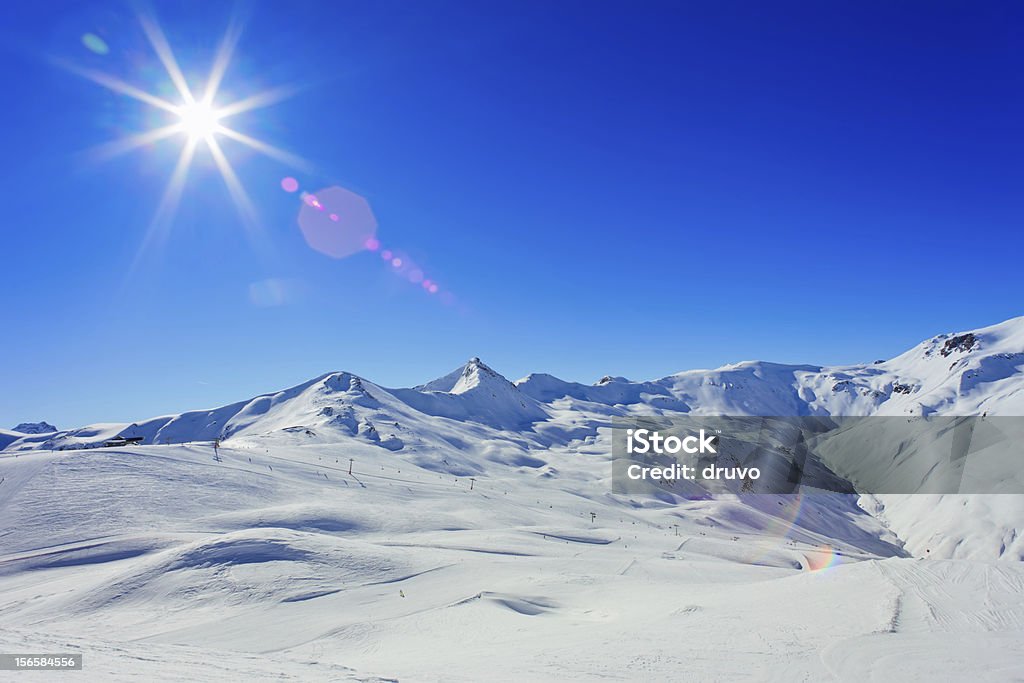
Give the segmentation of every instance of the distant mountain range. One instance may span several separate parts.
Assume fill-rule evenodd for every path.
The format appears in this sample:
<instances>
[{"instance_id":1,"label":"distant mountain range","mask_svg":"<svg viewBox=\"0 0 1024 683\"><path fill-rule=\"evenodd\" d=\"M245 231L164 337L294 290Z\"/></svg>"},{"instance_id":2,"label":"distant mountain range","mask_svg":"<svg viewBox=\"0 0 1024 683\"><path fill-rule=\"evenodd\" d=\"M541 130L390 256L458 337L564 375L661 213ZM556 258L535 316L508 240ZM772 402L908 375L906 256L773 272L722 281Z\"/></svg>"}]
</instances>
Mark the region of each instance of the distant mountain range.
<instances>
[{"instance_id":1,"label":"distant mountain range","mask_svg":"<svg viewBox=\"0 0 1024 683\"><path fill-rule=\"evenodd\" d=\"M527 449L566 445L593 437L611 418L633 414L812 415L1024 415L1024 316L985 328L935 336L892 359L866 364L825 367L752 361L732 364L713 370L693 370L642 383L608 375L592 385L564 381L548 374L533 374L512 383L476 357L443 377L410 389L389 389L347 372L331 372L294 387L214 409L151 418L132 423L100 424L60 431L45 422L18 425L13 431L0 431L0 450L95 448L113 437L141 437L147 445L248 437L271 438L278 433L299 433L319 443L359 440L397 451L412 443L459 451L481 438L511 440Z\"/></svg>"},{"instance_id":2,"label":"distant mountain range","mask_svg":"<svg viewBox=\"0 0 1024 683\"><path fill-rule=\"evenodd\" d=\"M214 409L151 418L128 424L97 424L58 432L46 423L19 426L17 431L0 431L0 451L8 455L29 451L83 449L122 444L116 437L139 438L144 446L219 441L227 447L289 452L304 446L329 449L338 455L378 448L420 468L457 477L502 475L506 468L526 468L557 487L565 473L550 464L557 457L577 455L586 477L610 478L611 424L617 417L691 415L839 416L1024 415L1024 316L985 328L934 336L893 359L846 366L789 365L757 361L736 363L713 370L691 370L644 383L608 375L592 385L564 381L548 374L533 374L512 383L476 357L445 376L413 388L389 389L347 372L331 372L294 387ZM1024 535L1019 527L1024 515L1024 497L1011 495L897 495L861 496L859 504L898 535L909 551L924 557L1024 558Z\"/></svg>"}]
</instances>

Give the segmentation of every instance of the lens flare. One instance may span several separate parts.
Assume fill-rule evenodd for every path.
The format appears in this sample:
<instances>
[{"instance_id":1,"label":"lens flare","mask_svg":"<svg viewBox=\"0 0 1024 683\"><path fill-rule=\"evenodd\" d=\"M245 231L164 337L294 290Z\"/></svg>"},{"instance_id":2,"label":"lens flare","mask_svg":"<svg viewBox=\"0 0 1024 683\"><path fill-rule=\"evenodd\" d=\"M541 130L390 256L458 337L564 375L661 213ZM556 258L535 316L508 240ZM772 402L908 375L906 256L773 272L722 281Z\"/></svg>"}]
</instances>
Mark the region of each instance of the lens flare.
<instances>
[{"instance_id":1,"label":"lens flare","mask_svg":"<svg viewBox=\"0 0 1024 683\"><path fill-rule=\"evenodd\" d=\"M829 569L839 564L838 557L838 552L831 546L825 545L818 549L810 551L805 553L806 566L809 571L816 572L821 572Z\"/></svg>"},{"instance_id":2,"label":"lens flare","mask_svg":"<svg viewBox=\"0 0 1024 683\"><path fill-rule=\"evenodd\" d=\"M106 42L96 34L92 33L86 33L81 38L81 42L85 48L98 55L107 55L109 52L109 48Z\"/></svg>"},{"instance_id":3,"label":"lens flare","mask_svg":"<svg viewBox=\"0 0 1024 683\"><path fill-rule=\"evenodd\" d=\"M167 239L194 160L204 148L213 161L251 239L261 237L257 211L221 144L225 140L239 143L270 158L310 173L306 160L228 126L225 121L237 115L268 107L294 95L298 89L292 85L280 86L225 103L217 99L242 32L241 24L233 17L220 40L202 90L192 89L160 25L144 11L137 16L144 35L162 66L175 95L167 98L164 87L142 88L97 69L86 67L70 60L50 59L54 65L111 91L156 109L171 118L162 125L111 141L92 150L95 160L104 160L175 137L183 139L182 147L131 269L135 269L146 249ZM377 223L368 202L360 195L340 187L328 187L315 193L301 192L298 224L309 247L333 258L343 258L361 251L377 252L396 274L449 304L454 303L454 296L427 277L421 268L403 253L400 257L393 249L384 249L376 237ZM255 306L279 305L280 289L274 281L253 284L252 297ZM93 32L81 35L81 44L96 55L107 55L111 50L105 41ZM289 175L281 178L279 187L287 193L300 192L299 180Z\"/></svg>"},{"instance_id":4,"label":"lens flare","mask_svg":"<svg viewBox=\"0 0 1024 683\"><path fill-rule=\"evenodd\" d=\"M313 194L307 193L303 195L298 218L299 227L308 245L315 250L333 258L344 258L362 251L370 240L374 240L377 228L377 223L369 204L362 196L339 186L334 186L318 190Z\"/></svg>"}]
</instances>

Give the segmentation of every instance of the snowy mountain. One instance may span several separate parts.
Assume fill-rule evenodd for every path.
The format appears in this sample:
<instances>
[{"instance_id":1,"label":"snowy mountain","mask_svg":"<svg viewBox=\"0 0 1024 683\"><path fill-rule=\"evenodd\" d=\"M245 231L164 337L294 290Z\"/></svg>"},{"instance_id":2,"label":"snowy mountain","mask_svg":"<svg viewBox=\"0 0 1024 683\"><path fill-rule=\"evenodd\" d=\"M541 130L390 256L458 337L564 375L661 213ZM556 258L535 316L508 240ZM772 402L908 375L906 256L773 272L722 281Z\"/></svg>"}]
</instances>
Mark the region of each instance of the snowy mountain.
<instances>
[{"instance_id":1,"label":"snowy mountain","mask_svg":"<svg viewBox=\"0 0 1024 683\"><path fill-rule=\"evenodd\" d=\"M733 680L759 671L777 679L872 679L874 661L888 661L883 680L955 680L992 670L992 681L1024 676L1024 495L731 495L634 497L610 493L611 421L635 415L895 416L1024 415L1024 317L988 327L933 337L889 361L834 367L745 362L643 382L608 376L590 386L536 373L512 383L476 358L442 377L413 388L387 388L347 372L331 372L297 386L218 408L46 433L0 432L0 512L5 520L0 563L0 651L35 651L56 643L90 653L106 680L181 679L237 680L239 670L254 678L463 680L676 679L682 666L699 680ZM143 437L139 447L110 441L118 437ZM699 658L725 642L730 653Z\"/></svg>"},{"instance_id":2,"label":"snowy mountain","mask_svg":"<svg viewBox=\"0 0 1024 683\"><path fill-rule=\"evenodd\" d=\"M45 423L18 426L24 437L7 431L6 450L85 448L99 446L115 436L140 437L149 445L250 437L269 437L282 432L301 432L321 443L354 438L397 451L408 440L424 443L437 442L438 431L461 427L479 437L489 427L493 436L538 448L565 445L595 433L610 417L640 414L802 415L1024 415L1024 317L969 332L939 335L890 360L859 365L824 367L751 361L711 370L691 370L649 382L635 382L619 377L605 377L592 386L564 381L547 374L533 374L512 383L477 358L444 376L411 389L388 389L346 372L332 372L300 385L223 407L152 418L129 424L100 424L58 432Z\"/></svg>"},{"instance_id":3,"label":"snowy mountain","mask_svg":"<svg viewBox=\"0 0 1024 683\"><path fill-rule=\"evenodd\" d=\"M37 423L21 423L16 426L13 431L25 434L39 434L57 432L57 428L46 422L39 422Z\"/></svg>"},{"instance_id":4,"label":"snowy mountain","mask_svg":"<svg viewBox=\"0 0 1024 683\"><path fill-rule=\"evenodd\" d=\"M538 402L525 395L513 384L483 363L479 358L472 358L462 367L442 377L410 390L395 390L393 395L424 414L459 420L477 422L498 428L528 428L531 423L547 419L548 414Z\"/></svg>"}]
</instances>

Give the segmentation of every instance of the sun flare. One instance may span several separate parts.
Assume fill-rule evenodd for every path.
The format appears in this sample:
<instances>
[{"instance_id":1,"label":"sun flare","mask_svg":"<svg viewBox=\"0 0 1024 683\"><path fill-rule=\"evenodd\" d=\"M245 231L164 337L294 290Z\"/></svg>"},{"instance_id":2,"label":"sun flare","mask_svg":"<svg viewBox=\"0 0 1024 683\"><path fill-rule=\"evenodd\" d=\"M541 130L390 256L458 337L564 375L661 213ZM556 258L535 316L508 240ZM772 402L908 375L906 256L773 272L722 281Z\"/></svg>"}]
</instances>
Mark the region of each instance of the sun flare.
<instances>
[{"instance_id":1,"label":"sun flare","mask_svg":"<svg viewBox=\"0 0 1024 683\"><path fill-rule=\"evenodd\" d=\"M180 118L179 124L182 132L186 134L191 141L210 140L215 133L219 132L220 120L223 116L223 112L217 109L207 102L199 101L183 105L177 109L177 114Z\"/></svg>"},{"instance_id":2,"label":"sun flare","mask_svg":"<svg viewBox=\"0 0 1024 683\"><path fill-rule=\"evenodd\" d=\"M161 63L178 96L176 103L107 73L62 60L54 60L57 65L108 89L163 111L174 117L169 124L114 140L93 150L96 159L109 158L152 145L173 136L184 136L181 150L141 248L169 231L186 183L189 169L201 144L209 152L246 227L253 231L258 228L255 208L221 145L222 140L239 143L294 168L308 170L308 164L300 157L243 133L225 124L226 119L274 104L293 95L297 88L290 86L271 88L221 106L213 106L242 30L238 22L232 21L221 40L202 91L194 90L187 81L162 30L153 18L141 13L139 18L143 32Z\"/></svg>"}]
</instances>

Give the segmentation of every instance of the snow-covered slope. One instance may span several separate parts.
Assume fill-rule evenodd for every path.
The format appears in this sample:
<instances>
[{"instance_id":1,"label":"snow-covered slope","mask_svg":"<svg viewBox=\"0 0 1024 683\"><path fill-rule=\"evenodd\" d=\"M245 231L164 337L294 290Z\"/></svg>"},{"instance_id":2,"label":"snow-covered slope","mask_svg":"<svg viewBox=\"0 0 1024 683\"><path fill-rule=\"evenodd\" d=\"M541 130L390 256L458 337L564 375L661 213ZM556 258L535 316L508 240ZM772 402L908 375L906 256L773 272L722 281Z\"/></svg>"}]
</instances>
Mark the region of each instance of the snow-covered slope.
<instances>
[{"instance_id":1,"label":"snow-covered slope","mask_svg":"<svg viewBox=\"0 0 1024 683\"><path fill-rule=\"evenodd\" d=\"M620 377L604 377L592 386L569 382L542 373L511 383L476 357L447 375L411 389L388 389L346 372L329 373L295 387L215 409L159 417L128 424L102 424L58 432L0 432L0 447L7 451L95 448L117 436L141 437L146 445L241 439L269 441L297 438L303 443L360 443L395 451L407 450L412 463L463 476L486 471L486 462L543 468L548 450L609 446L599 433L617 417L645 414L821 416L1024 414L1024 316L982 329L935 336L891 360L859 365L824 367L746 361L713 370L689 370L654 381L636 382ZM933 523L910 522L916 515L900 513L909 502L899 497L879 496L871 505L885 508L892 527L916 550L932 545L958 556L1024 557L1024 533L1016 533L1024 508L1015 502L999 506L1007 511L980 533L970 524L960 523L963 496L938 496L933 502Z\"/></svg>"},{"instance_id":2,"label":"snow-covered slope","mask_svg":"<svg viewBox=\"0 0 1024 683\"><path fill-rule=\"evenodd\" d=\"M563 381L549 375L533 374L516 383L523 392L544 403L568 398L578 401L616 405L642 404L654 408L702 414L743 415L829 415L844 416L885 415L997 415L1024 415L1024 316L992 326L968 332L939 335L890 360L858 365L825 367L802 365L787 365L758 361L737 363L714 370L687 371L651 382L631 382L622 378L606 377L592 387Z\"/></svg>"},{"instance_id":3,"label":"snow-covered slope","mask_svg":"<svg viewBox=\"0 0 1024 683\"><path fill-rule=\"evenodd\" d=\"M94 653L93 675L108 680L236 680L236 669L253 678L293 676L311 680L368 679L375 675L425 680L678 679L684 670L695 680L771 679L919 680L1024 677L1024 496L770 495L637 498L610 494L611 422L629 415L1021 415L1024 380L1024 317L978 330L935 337L888 361L838 367L746 362L640 382L609 376L589 386L538 373L512 383L477 359L421 387L392 390L346 372L331 372L292 388L210 410L47 433L0 432L0 513L5 521L0 552L0 650L24 652L60 646ZM116 436L141 436L143 446L100 448Z\"/></svg>"},{"instance_id":4,"label":"snow-covered slope","mask_svg":"<svg viewBox=\"0 0 1024 683\"><path fill-rule=\"evenodd\" d=\"M513 384L483 363L479 358L472 358L462 367L445 376L422 385L412 390L394 390L395 395L409 405L426 414L454 419L481 423L498 428L528 428L531 423L545 419L548 415L538 402L522 392Z\"/></svg>"}]
</instances>

